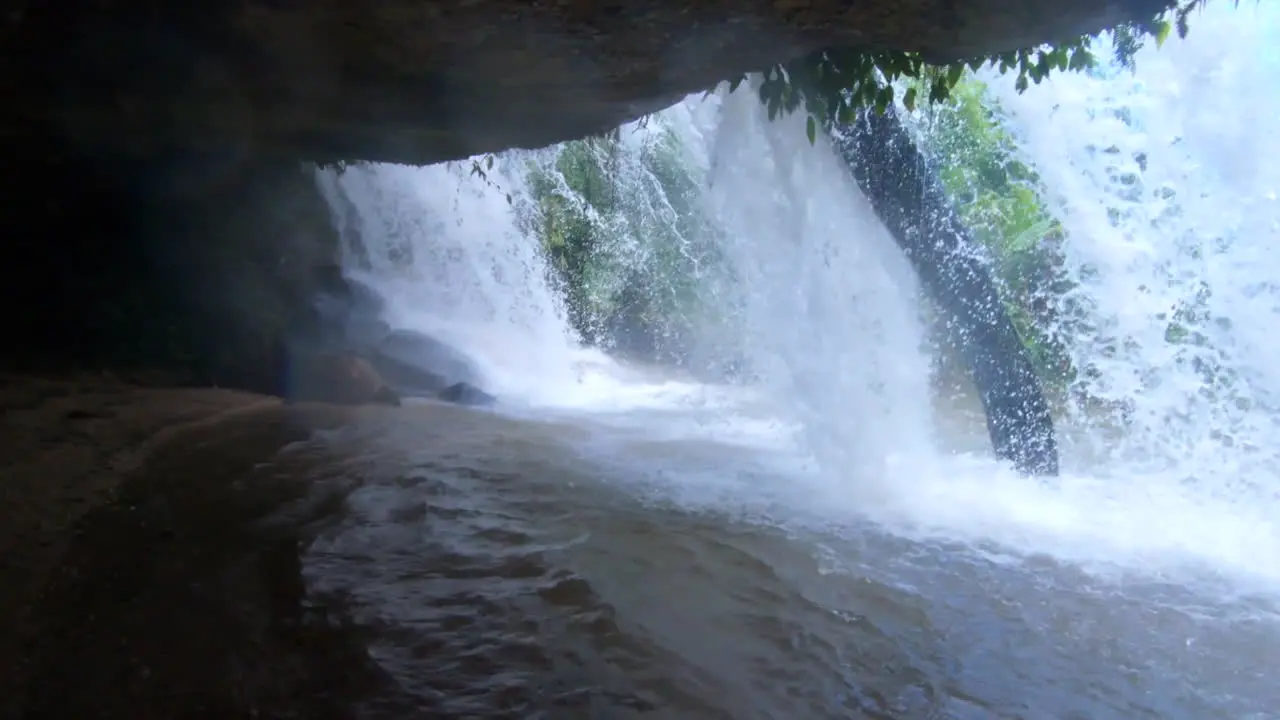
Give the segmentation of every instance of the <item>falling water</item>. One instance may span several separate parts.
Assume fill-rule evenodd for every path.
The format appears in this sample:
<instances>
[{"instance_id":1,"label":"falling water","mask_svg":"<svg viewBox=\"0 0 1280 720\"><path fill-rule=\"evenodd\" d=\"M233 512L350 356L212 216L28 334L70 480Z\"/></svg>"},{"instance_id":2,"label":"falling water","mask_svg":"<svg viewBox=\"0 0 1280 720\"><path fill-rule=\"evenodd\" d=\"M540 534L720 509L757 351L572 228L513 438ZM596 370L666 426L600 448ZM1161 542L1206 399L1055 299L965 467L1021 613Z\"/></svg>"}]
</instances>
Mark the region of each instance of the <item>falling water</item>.
<instances>
[{"instance_id":1,"label":"falling water","mask_svg":"<svg viewBox=\"0 0 1280 720\"><path fill-rule=\"evenodd\" d=\"M1117 407L1122 433L1093 436L1104 462L1089 471L1156 502L1133 513L1155 518L1190 548L1274 576L1280 560L1276 522L1280 440L1277 406L1280 379L1273 358L1280 308L1273 257L1280 228L1280 172L1267 159L1280 149L1275 94L1267 91L1280 70L1273 48L1280 35L1280 14L1272 6L1217 3L1196 16L1189 38L1139 52L1134 73L1111 65L1094 74L1060 74L1019 96L1005 78L992 83L1027 156L1046 181L1052 206L1066 227L1068 271L1078 286L1062 302L1082 390Z\"/></svg>"},{"instance_id":2,"label":"falling water","mask_svg":"<svg viewBox=\"0 0 1280 720\"><path fill-rule=\"evenodd\" d=\"M536 243L523 235L516 224L510 196L523 192L522 176L505 172L510 162L478 175L467 162L420 168L400 166L357 166L319 177L344 240L344 265L349 276L374 286L387 303L384 320L393 327L421 331L461 348L480 363L495 391L539 399L547 392L562 393L574 384L573 364L585 358L577 338L566 323L563 304L546 280L548 271Z\"/></svg>"},{"instance_id":3,"label":"falling water","mask_svg":"<svg viewBox=\"0 0 1280 720\"><path fill-rule=\"evenodd\" d=\"M379 618L412 617L437 585L410 586L403 570L373 576L350 558L387 557L387 544L408 543L395 562L416 556L420 535L403 531L390 507L420 503L414 482L444 483L468 509L438 526L455 559L490 552L488 518L524 517L540 558L563 557L623 617L639 618L640 635L733 687L751 708L788 708L799 695L764 681L786 671L731 659L760 657L807 670L795 681L814 717L848 717L854 710L969 717L1032 712L1030 716L1242 716L1278 702L1264 668L1279 661L1268 643L1280 639L1280 526L1276 519L1278 373L1269 361L1278 292L1267 261L1277 233L1275 98L1265 92L1279 69L1267 52L1280 27L1276 10L1208 10L1187 39L1139 54L1136 72L1060 75L1020 96L1004 78L990 81L1067 231L1068 270L1077 285L1060 307L1084 390L1116 416L1090 411L1059 419L1085 439L1054 482L1022 479L984 452L951 453L931 397L930 364L915 278L836 155L822 137L811 147L800 116L769 121L750 92L697 97L620 131L613 180L631 205L600 223L610 231L601 247L618 273L646 260L645 241L659 227L692 259L699 243L714 245L715 268L694 263L713 322L701 324L690 353L750 366L745 385L699 380L680 369L641 367L580 345L555 276L529 227L531 173L557 175L556 150L505 153L479 178L467 162L428 168L358 167L321 179L348 244L347 270L387 297L387 323L435 334L477 358L502 401L493 422L443 446L472 464L448 482L423 430L409 433L414 481L387 480L351 501L365 524L316 548L314 583L355 592ZM664 198L641 152L662 133L675 134L705 222L676 226L675 198ZM887 666L914 668L875 701L847 690L878 682ZM635 567L664 568L646 580L629 575Z\"/></svg>"},{"instance_id":4,"label":"falling water","mask_svg":"<svg viewBox=\"0 0 1280 720\"><path fill-rule=\"evenodd\" d=\"M810 147L800 115L771 122L751 91L727 95L721 103L687 103L667 113L691 146L705 148L699 160L706 173L706 198L724 233L723 246L746 292L746 351L781 411L791 413L805 429L806 445L823 466L833 470L832 481L851 494L887 481L904 456L926 454L931 438L928 390L928 359L923 350L923 329L917 310L917 286L911 270L825 138Z\"/></svg>"},{"instance_id":5,"label":"falling water","mask_svg":"<svg viewBox=\"0 0 1280 720\"><path fill-rule=\"evenodd\" d=\"M1278 148L1275 93L1268 92L1280 69L1272 49L1280 34L1280 14L1259 4L1235 10L1220 2L1196 18L1195 33L1161 52L1150 46L1138 54L1136 74L1113 66L1091 75L1061 75L1021 97L997 82L1028 155L1044 175L1071 240L1066 247L1077 289L1069 299L1080 319L1072 344L1078 363L1087 370L1081 384L1091 394L1127 408L1127 428L1114 455L1127 471L1169 472L1176 479L1234 493L1238 484L1252 492L1275 489L1279 376L1272 358L1279 305L1272 258L1280 215L1280 173L1268 159Z\"/></svg>"},{"instance_id":6,"label":"falling water","mask_svg":"<svg viewBox=\"0 0 1280 720\"><path fill-rule=\"evenodd\" d=\"M800 116L770 122L748 91L695 98L620 131L613 181L641 210L602 221L609 237L602 246L623 264L645 262L642 244L656 224L677 222L640 154L658 134L675 133L690 175L700 181L707 232L728 272L703 279L739 337L732 350L753 368L751 389L710 386L677 376L637 375L598 351L583 349L568 322L561 295L527 223L529 172L558 174L555 151L506 153L480 177L468 161L428 168L358 167L323 179L348 239L350 272L375 284L390 301L389 323L437 334L478 358L498 393L544 409L574 407L670 430L692 426L632 411L667 407L723 432L734 417L799 449L794 482L851 513L900 526L900 531L955 536L1102 565L1184 557L1273 579L1280 564L1280 534L1269 514L1274 504L1274 370L1263 356L1275 295L1262 258L1275 232L1274 169L1256 159L1274 134L1253 132L1253 152L1242 151L1241 129L1265 126L1269 95L1254 92L1273 71L1263 53L1276 21L1268 16L1239 35L1242 13L1211 11L1189 40L1142 51L1136 73L1062 74L1020 96L1003 77L991 80L1067 228L1069 267L1078 284L1062 307L1087 393L1123 410L1121 435L1088 429L1098 417L1062 418L1064 425L1084 426L1091 462L1066 458L1072 472L1052 486L1024 481L983 454L948 456L939 449L914 277L825 140L809 145ZM1209 121L1222 113L1236 119L1226 127ZM1193 84L1198 102L1185 102Z\"/></svg>"}]
</instances>

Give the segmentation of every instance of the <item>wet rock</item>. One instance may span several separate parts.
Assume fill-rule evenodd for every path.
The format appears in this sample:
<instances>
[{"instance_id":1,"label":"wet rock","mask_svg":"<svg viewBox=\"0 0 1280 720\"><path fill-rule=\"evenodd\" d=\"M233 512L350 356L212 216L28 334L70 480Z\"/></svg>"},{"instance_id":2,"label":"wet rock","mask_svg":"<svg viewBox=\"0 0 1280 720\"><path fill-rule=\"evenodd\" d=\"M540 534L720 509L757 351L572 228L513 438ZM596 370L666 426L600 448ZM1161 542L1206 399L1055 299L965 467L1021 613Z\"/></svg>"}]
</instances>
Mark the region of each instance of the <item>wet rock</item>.
<instances>
[{"instance_id":1,"label":"wet rock","mask_svg":"<svg viewBox=\"0 0 1280 720\"><path fill-rule=\"evenodd\" d=\"M444 376L421 367L390 357L375 353L370 355L370 362L385 380L401 394L408 397L431 397L450 384Z\"/></svg>"},{"instance_id":2,"label":"wet rock","mask_svg":"<svg viewBox=\"0 0 1280 720\"><path fill-rule=\"evenodd\" d=\"M396 391L386 385L382 385L374 394L374 403L396 406L401 406L401 397Z\"/></svg>"},{"instance_id":3,"label":"wet rock","mask_svg":"<svg viewBox=\"0 0 1280 720\"><path fill-rule=\"evenodd\" d=\"M90 144L146 155L177 148L222 150L214 169L231 165L251 148L267 149L278 157L312 160L361 159L424 165L514 147L539 147L604 131L734 76L830 47L915 50L936 61L964 59L1097 31L1128 19L1148 21L1172 0L1079 0L1069 3L1032 3L1025 0L964 0L904 3L897 0L747 0L618 2L497 0L385 0L374 3L316 3L242 0L204 3L21 2L20 20L7 25L3 86L10 97L3 125L11 138L28 125L44 123Z\"/></svg>"},{"instance_id":4,"label":"wet rock","mask_svg":"<svg viewBox=\"0 0 1280 720\"><path fill-rule=\"evenodd\" d=\"M400 330L387 334L367 355L372 365L390 385L406 396L432 396L457 383L464 383L475 386L481 384L480 372L473 362L459 350L426 334L414 331Z\"/></svg>"},{"instance_id":5,"label":"wet rock","mask_svg":"<svg viewBox=\"0 0 1280 720\"><path fill-rule=\"evenodd\" d=\"M437 397L442 400L460 405L473 406L489 406L496 402L496 397L466 382L459 382L446 388L438 393Z\"/></svg>"},{"instance_id":6,"label":"wet rock","mask_svg":"<svg viewBox=\"0 0 1280 720\"><path fill-rule=\"evenodd\" d=\"M318 353L294 358L291 364L287 386L286 399L293 401L313 401L347 405L380 404L397 406L401 404L400 395L386 383L368 361L349 353Z\"/></svg>"},{"instance_id":7,"label":"wet rock","mask_svg":"<svg viewBox=\"0 0 1280 720\"><path fill-rule=\"evenodd\" d=\"M391 327L381 318L385 308L385 302L378 291L363 282L343 276L341 270L336 268L328 271L336 276L331 285L317 294L312 303L321 325L320 337L324 342L358 351L374 347L392 332Z\"/></svg>"}]
</instances>

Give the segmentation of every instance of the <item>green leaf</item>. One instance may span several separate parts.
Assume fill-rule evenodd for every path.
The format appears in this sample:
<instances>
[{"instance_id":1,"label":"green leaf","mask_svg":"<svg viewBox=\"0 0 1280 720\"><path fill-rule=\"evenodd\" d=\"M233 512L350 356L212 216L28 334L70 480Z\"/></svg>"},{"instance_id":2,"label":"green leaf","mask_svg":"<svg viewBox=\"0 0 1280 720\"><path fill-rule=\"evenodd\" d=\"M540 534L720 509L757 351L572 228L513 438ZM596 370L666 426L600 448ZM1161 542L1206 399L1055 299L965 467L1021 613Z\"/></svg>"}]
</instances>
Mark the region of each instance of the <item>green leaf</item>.
<instances>
[{"instance_id":1,"label":"green leaf","mask_svg":"<svg viewBox=\"0 0 1280 720\"><path fill-rule=\"evenodd\" d=\"M883 114L889 106L892 105L894 97L894 90L893 86L884 86L878 90L876 97L876 111Z\"/></svg>"},{"instance_id":2,"label":"green leaf","mask_svg":"<svg viewBox=\"0 0 1280 720\"><path fill-rule=\"evenodd\" d=\"M903 100L904 105L909 112L913 112L915 108L917 91L916 87L909 87L904 95Z\"/></svg>"},{"instance_id":3,"label":"green leaf","mask_svg":"<svg viewBox=\"0 0 1280 720\"><path fill-rule=\"evenodd\" d=\"M963 73L965 68L962 63L955 63L950 66L948 70L947 81L950 86L955 86L959 81Z\"/></svg>"},{"instance_id":4,"label":"green leaf","mask_svg":"<svg viewBox=\"0 0 1280 720\"><path fill-rule=\"evenodd\" d=\"M816 141L816 121L814 115L809 115L807 119L806 128L807 136L812 146Z\"/></svg>"},{"instance_id":5,"label":"green leaf","mask_svg":"<svg viewBox=\"0 0 1280 720\"><path fill-rule=\"evenodd\" d=\"M1015 83L1016 92L1020 93L1024 92L1028 87L1028 80L1026 74L1020 74Z\"/></svg>"},{"instance_id":6,"label":"green leaf","mask_svg":"<svg viewBox=\"0 0 1280 720\"><path fill-rule=\"evenodd\" d=\"M921 66L918 57L914 55L904 55L904 64L905 68L903 74L904 75L911 78L918 78L920 73Z\"/></svg>"},{"instance_id":7,"label":"green leaf","mask_svg":"<svg viewBox=\"0 0 1280 720\"><path fill-rule=\"evenodd\" d=\"M939 103L947 99L950 95L949 88L942 78L936 78L931 84L929 101L935 103Z\"/></svg>"},{"instance_id":8,"label":"green leaf","mask_svg":"<svg viewBox=\"0 0 1280 720\"><path fill-rule=\"evenodd\" d=\"M1171 31L1171 24L1165 20L1161 20L1155 24L1153 33L1157 48L1161 48Z\"/></svg>"},{"instance_id":9,"label":"green leaf","mask_svg":"<svg viewBox=\"0 0 1280 720\"><path fill-rule=\"evenodd\" d=\"M1027 227L1007 242L1007 252L1029 252L1047 236L1055 228L1056 222L1053 218L1042 218Z\"/></svg>"},{"instance_id":10,"label":"green leaf","mask_svg":"<svg viewBox=\"0 0 1280 720\"><path fill-rule=\"evenodd\" d=\"M800 105L802 97L800 92L794 91L794 88L791 88L786 97L785 110L788 114L795 111Z\"/></svg>"},{"instance_id":11,"label":"green leaf","mask_svg":"<svg viewBox=\"0 0 1280 720\"><path fill-rule=\"evenodd\" d=\"M1086 70L1094 64L1094 59L1091 53L1086 49L1080 47L1073 55L1068 69L1075 70Z\"/></svg>"}]
</instances>

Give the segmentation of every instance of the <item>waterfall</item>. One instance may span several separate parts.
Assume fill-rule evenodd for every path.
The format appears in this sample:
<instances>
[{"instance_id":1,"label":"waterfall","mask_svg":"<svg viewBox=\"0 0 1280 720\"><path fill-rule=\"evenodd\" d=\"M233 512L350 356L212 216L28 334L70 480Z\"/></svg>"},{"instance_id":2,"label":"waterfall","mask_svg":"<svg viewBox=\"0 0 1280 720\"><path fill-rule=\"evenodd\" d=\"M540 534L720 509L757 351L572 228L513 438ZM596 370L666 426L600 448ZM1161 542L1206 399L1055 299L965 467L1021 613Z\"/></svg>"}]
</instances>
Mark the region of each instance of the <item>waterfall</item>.
<instances>
[{"instance_id":1,"label":"waterfall","mask_svg":"<svg viewBox=\"0 0 1280 720\"><path fill-rule=\"evenodd\" d=\"M577 338L566 324L563 302L546 280L547 268L536 242L520 230L510 197L523 191L521 174L506 172L511 162L490 169L484 178L472 173L470 163L454 163L422 168L385 165L355 167L322 173L319 179L344 242L344 268L348 276L375 288L387 303L383 318L391 327L421 331L462 349L484 369L487 380L497 392L537 398L564 392L574 385L573 364L582 358Z\"/></svg>"},{"instance_id":2,"label":"waterfall","mask_svg":"<svg viewBox=\"0 0 1280 720\"><path fill-rule=\"evenodd\" d=\"M531 184L546 183L600 235L591 290L602 293L663 253L673 256L697 282L691 300L705 317L692 319L688 350L708 365L739 363L751 368L752 386L778 425L799 429L806 449L820 464L874 483L887 478L893 464L930 447L928 361L915 299L917 288L909 266L865 202L847 169L825 140L811 148L800 116L771 123L752 95L721 90L716 96L696 96L656 116L621 128L606 163L617 202L604 209L572 188L558 150L505 152L480 178L467 162L425 168L358 166L320 178L346 240L348 274L377 288L389 301L388 324L432 333L462 348L486 366L498 389L541 405L629 406L642 402L706 403L712 389L685 381L626 381L627 369L600 353L586 350L571 323L555 273L539 250L535 223L548 221L532 203ZM674 198L672 180L661 180L651 154L673 140L668 158L696 198ZM679 292L659 276L647 278L643 291L656 297ZM839 482L852 490L862 486L843 476Z\"/></svg>"},{"instance_id":3,"label":"waterfall","mask_svg":"<svg viewBox=\"0 0 1280 720\"><path fill-rule=\"evenodd\" d=\"M1267 90L1280 75L1273 47L1280 34L1280 14L1271 6L1209 4L1187 39L1141 50L1133 73L1112 64L1090 74L1060 74L1019 96L1004 78L992 83L1026 154L1052 192L1048 202L1065 227L1067 264L1075 289L1063 298L1062 308L1083 391L1120 410L1121 433L1094 436L1110 470L1196 487L1196 492L1246 504L1276 497L1280 373L1273 357L1280 310L1274 256L1280 224L1280 173L1271 159L1280 148L1276 122L1277 97Z\"/></svg>"},{"instance_id":4,"label":"waterfall","mask_svg":"<svg viewBox=\"0 0 1280 720\"><path fill-rule=\"evenodd\" d=\"M692 144L705 146L707 201L723 233L722 247L744 289L746 352L777 405L804 427L807 447L851 492L888 478L892 467L904 457L926 453L931 445L928 358L923 349L923 328L917 308L918 285L903 256L871 210L844 163L824 137L811 147L800 115L771 122L753 93L739 92L723 97L722 104L686 104L670 112Z\"/></svg>"},{"instance_id":5,"label":"waterfall","mask_svg":"<svg viewBox=\"0 0 1280 720\"><path fill-rule=\"evenodd\" d=\"M913 117L997 282L1038 371L1051 378L1062 461L1059 477L1026 478L993 457L977 399L951 374L957 333L944 331L895 241L877 219L841 155L823 135L810 144L803 114L770 120L753 92L722 87L601 137L424 168L370 165L318 176L345 244L344 272L382 296L386 326L431 335L471 358L499 402L483 409L406 405L363 413L347 439L360 485L342 501L348 514L307 550L308 587L347 598L377 639L369 654L426 706L476 713L480 699L529 697L527 714L565 687L613 688L636 677L657 714L725 715L883 716L1262 717L1278 703L1273 675L1280 631L1279 372L1272 360L1280 303L1273 267L1280 220L1274 41L1280 39L1280 10L1220 3L1193 18L1190 37L1139 53L1136 73L1105 63L1088 74L1058 74L1020 94L1010 78L980 73L962 91L988 93L967 108L1018 166L966 197L962 184L997 154L978 149L966 158L923 111ZM436 663L442 647L468 663Z\"/></svg>"},{"instance_id":6,"label":"waterfall","mask_svg":"<svg viewBox=\"0 0 1280 720\"><path fill-rule=\"evenodd\" d=\"M955 411L936 404L927 329L913 273L825 138L810 145L801 115L769 120L754 95L724 87L617 130L615 136L474 160L426 168L364 166L320 177L348 247L347 273L375 287L388 300L387 323L439 336L476 359L496 395L536 417L573 415L597 423L622 423L649 435L765 445L795 454L779 484L735 485L734 502L788 502L844 522L853 516L907 533L1022 554L1045 553L1100 568L1174 562L1275 581L1280 551L1275 513L1280 372L1270 360L1279 297L1268 256L1276 244L1280 176L1267 159L1280 141L1269 85L1278 68L1267 50L1279 27L1275 9L1210 7L1188 37L1140 52L1136 74L1108 66L1090 74L1059 74L1019 95L1010 78L985 77L1027 163L1040 175L1047 205L1062 224L1070 291L1058 298L1057 314L1085 405L1062 410L1072 440L1064 445L1064 476L1050 483L1023 479L992 459L979 421L964 418L978 444L954 441ZM656 307L674 321L637 335L632 327ZM568 294L564 279L574 271L580 283ZM627 348L610 342L642 336Z\"/></svg>"}]
</instances>

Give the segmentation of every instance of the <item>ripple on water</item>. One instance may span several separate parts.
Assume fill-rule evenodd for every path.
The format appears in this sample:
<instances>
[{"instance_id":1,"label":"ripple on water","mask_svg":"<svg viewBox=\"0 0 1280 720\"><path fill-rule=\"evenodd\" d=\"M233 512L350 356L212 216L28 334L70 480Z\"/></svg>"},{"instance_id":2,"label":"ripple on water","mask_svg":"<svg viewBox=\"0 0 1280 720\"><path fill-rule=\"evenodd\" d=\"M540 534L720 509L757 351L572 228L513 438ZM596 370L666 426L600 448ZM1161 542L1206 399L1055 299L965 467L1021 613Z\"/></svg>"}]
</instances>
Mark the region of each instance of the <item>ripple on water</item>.
<instances>
[{"instance_id":1,"label":"ripple on water","mask_svg":"<svg viewBox=\"0 0 1280 720\"><path fill-rule=\"evenodd\" d=\"M374 629L371 654L422 702L422 709L448 716L489 717L595 717L599 709L639 713L654 710L679 687L666 687L656 695L644 670L671 663L658 660L661 650L619 627L613 608L599 597L588 580L563 564L563 551L579 539L539 527L560 513L521 490L517 501L493 506L491 498L518 479L500 473L483 474L469 468L443 468L423 464L408 475L367 476L362 488L349 496L346 520L324 534L307 553L307 576L315 593L343 595L358 621ZM695 694L686 692L687 717L720 717L714 706L700 705Z\"/></svg>"},{"instance_id":2,"label":"ripple on water","mask_svg":"<svg viewBox=\"0 0 1280 720\"><path fill-rule=\"evenodd\" d=\"M684 502L679 482L699 482L715 451L666 446L668 470L689 463L693 473L646 480L644 458L655 459L663 445L645 446L634 464L562 446L591 436L571 431L566 441L546 429L498 419L487 432L374 428L369 445L352 442L344 471L359 479L338 522L324 531L306 553L305 570L312 592L342 597L358 622L371 629L370 653L429 713L477 717L901 718L1072 717L1236 717L1280 704L1267 669L1280 663L1280 633L1267 597L1210 598L1185 584L1150 574L1109 576L1041 554L1014 556L1000 547L895 533L852 518L840 524L815 523L811 505L768 503L769 515L729 498L752 487L747 475L712 492L718 502ZM747 461L742 452L723 447L720 463Z\"/></svg>"}]
</instances>

